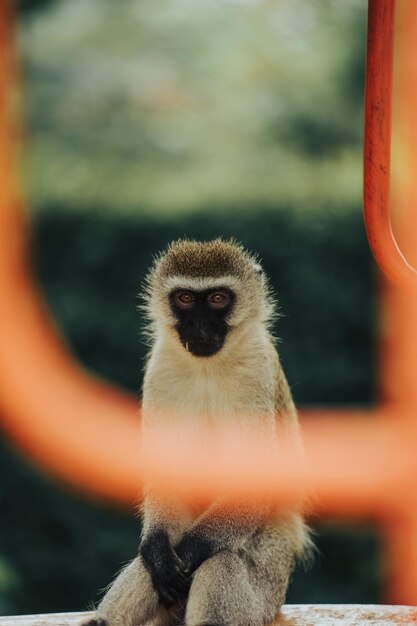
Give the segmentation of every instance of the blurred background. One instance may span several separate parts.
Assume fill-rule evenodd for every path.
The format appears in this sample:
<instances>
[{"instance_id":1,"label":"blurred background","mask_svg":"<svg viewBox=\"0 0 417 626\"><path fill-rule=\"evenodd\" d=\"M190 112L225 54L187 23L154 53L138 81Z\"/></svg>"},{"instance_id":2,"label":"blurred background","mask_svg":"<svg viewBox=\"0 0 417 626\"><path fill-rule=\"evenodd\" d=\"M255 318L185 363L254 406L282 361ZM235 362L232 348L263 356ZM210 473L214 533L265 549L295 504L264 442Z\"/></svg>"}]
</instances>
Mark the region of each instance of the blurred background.
<instances>
[{"instance_id":1,"label":"blurred background","mask_svg":"<svg viewBox=\"0 0 417 626\"><path fill-rule=\"evenodd\" d=\"M298 406L367 406L374 402L375 294L372 265L363 229L361 203L363 96L367 3L362 0L78 0L20 0L16 2L17 38L23 85L24 143L22 170L30 220L33 266L41 289L59 327L77 359L91 371L139 395L145 353L137 295L153 255L174 238L188 236L203 239L234 236L260 255L278 296L282 316L275 327L284 366ZM98 592L137 551L141 522L131 512L70 492L25 459L3 438L0 444L0 614L82 610L99 597ZM371 603L381 601L385 566L376 528L362 523L351 525L313 519L319 553L311 570L295 572L287 602Z\"/></svg>"}]
</instances>

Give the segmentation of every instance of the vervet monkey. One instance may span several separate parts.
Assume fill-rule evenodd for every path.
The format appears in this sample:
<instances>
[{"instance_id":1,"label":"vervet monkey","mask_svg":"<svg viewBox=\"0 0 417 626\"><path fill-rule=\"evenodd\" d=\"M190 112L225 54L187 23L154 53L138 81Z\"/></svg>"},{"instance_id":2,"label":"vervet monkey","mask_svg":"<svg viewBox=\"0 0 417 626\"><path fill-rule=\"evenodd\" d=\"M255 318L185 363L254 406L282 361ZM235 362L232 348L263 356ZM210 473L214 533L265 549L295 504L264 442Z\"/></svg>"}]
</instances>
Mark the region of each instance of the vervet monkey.
<instances>
[{"instance_id":1,"label":"vervet monkey","mask_svg":"<svg viewBox=\"0 0 417 626\"><path fill-rule=\"evenodd\" d=\"M279 425L291 430L298 437L297 414L269 327L274 305L268 282L258 261L241 246L232 241L216 240L205 243L187 240L174 241L156 260L146 280L145 308L150 322L151 349L144 376L142 414L143 438L151 441L154 430L165 420L195 429L207 422L231 421L239 429L241 423L251 424L269 440L279 438ZM197 510L180 496L164 501L148 488L144 500L143 533L138 556L121 572L107 592L90 624L113 626L140 626L148 621L156 625L184 624L190 626L262 626L273 622L284 600L290 576L297 558L304 555L310 544L308 532L299 513L277 513L266 499L261 505L248 502L237 505L220 499L211 503L203 510Z\"/></svg>"}]
</instances>

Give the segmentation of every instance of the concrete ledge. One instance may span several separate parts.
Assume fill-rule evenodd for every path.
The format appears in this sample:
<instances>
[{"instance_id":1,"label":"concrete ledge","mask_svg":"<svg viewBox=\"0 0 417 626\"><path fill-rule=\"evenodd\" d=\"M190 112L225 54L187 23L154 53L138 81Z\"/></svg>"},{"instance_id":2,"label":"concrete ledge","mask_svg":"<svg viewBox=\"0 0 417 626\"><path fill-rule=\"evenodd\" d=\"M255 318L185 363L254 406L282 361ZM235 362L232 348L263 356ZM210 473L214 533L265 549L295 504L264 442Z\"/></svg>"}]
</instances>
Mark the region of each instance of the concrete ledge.
<instances>
[{"instance_id":1,"label":"concrete ledge","mask_svg":"<svg viewBox=\"0 0 417 626\"><path fill-rule=\"evenodd\" d=\"M378 605L287 605L283 607L281 617L275 622L275 626L398 626L417 625L417 607ZM67 613L0 617L0 626L76 626L91 613L80 612L76 613Z\"/></svg>"}]
</instances>

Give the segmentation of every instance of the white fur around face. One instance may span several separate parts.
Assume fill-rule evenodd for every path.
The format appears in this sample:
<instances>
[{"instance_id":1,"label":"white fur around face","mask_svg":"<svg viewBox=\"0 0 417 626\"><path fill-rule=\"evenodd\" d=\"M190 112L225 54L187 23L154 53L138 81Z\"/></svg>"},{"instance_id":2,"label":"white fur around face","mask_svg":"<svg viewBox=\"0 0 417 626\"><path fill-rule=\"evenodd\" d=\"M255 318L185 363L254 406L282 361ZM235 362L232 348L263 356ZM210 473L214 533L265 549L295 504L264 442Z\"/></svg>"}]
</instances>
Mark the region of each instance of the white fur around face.
<instances>
[{"instance_id":1,"label":"white fur around face","mask_svg":"<svg viewBox=\"0 0 417 626\"><path fill-rule=\"evenodd\" d=\"M206 277L197 277L171 276L166 279L166 289L168 293L176 289L188 289L197 291L201 291L223 287L226 287L234 291L238 290L240 286L240 282L238 278L226 275L226 276L218 278Z\"/></svg>"}]
</instances>

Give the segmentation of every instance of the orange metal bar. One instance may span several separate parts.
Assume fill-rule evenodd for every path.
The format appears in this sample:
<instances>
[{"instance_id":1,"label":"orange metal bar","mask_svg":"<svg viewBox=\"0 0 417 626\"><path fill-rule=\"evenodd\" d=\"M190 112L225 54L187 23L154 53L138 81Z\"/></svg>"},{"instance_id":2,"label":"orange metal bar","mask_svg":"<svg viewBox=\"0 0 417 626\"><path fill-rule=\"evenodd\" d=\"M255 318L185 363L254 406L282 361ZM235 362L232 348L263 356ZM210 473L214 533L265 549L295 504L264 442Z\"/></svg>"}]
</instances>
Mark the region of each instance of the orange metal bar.
<instances>
[{"instance_id":1,"label":"orange metal bar","mask_svg":"<svg viewBox=\"0 0 417 626\"><path fill-rule=\"evenodd\" d=\"M417 3L413 0L401 0L398 4L395 55L394 110L393 127L397 145L393 184L392 203L396 237L409 262L417 268L417 192L415 182L417 170L417 131L416 126L417 104L417 71L416 54L417 32ZM411 291L413 279L397 283L406 287L405 293L388 281L383 284L381 296L382 314L381 337L380 382L382 401L392 406L392 416L398 431L408 430L411 444L415 450L415 464L417 460L417 290ZM390 566L387 584L391 601L417 603L417 500L414 489L410 483L410 488L402 487L403 493L386 527L386 546ZM413 482L417 484L417 476Z\"/></svg>"},{"instance_id":2,"label":"orange metal bar","mask_svg":"<svg viewBox=\"0 0 417 626\"><path fill-rule=\"evenodd\" d=\"M322 413L309 415L303 425L304 458L300 460L294 453L294 447L281 443L278 453L265 449L264 445L251 440L249 449L240 446L232 428L222 432L220 439L218 427L214 433L208 431L199 439L189 435L178 437L178 428L166 425L161 430L152 449L142 451L144 477L151 479L154 488L169 496L173 484L185 486L190 499L201 497L209 499L220 492L238 495L267 493L279 506L296 505L303 499L308 510L325 515L336 515L345 517L360 516L384 521L401 509L416 481L415 447L407 430L398 428L390 414L381 411L371 419L369 414L353 417L342 412L324 417Z\"/></svg>"},{"instance_id":3,"label":"orange metal bar","mask_svg":"<svg viewBox=\"0 0 417 626\"><path fill-rule=\"evenodd\" d=\"M40 300L34 287L26 252L26 226L22 210L14 159L18 125L15 118L16 81L11 18L8 2L1 0L0 5L0 283L0 409L3 425L26 453L66 482L92 493L121 502L135 502L138 491L138 407L136 401L109 385L99 381L80 369L66 350Z\"/></svg>"},{"instance_id":4,"label":"orange metal bar","mask_svg":"<svg viewBox=\"0 0 417 626\"><path fill-rule=\"evenodd\" d=\"M417 291L417 272L406 260L398 246L392 231L390 215L390 164L392 77L394 30L395 0L369 0L367 62L367 75L365 101L364 177L364 211L366 231L371 248L378 264L387 277L399 286L411 291Z\"/></svg>"}]
</instances>

